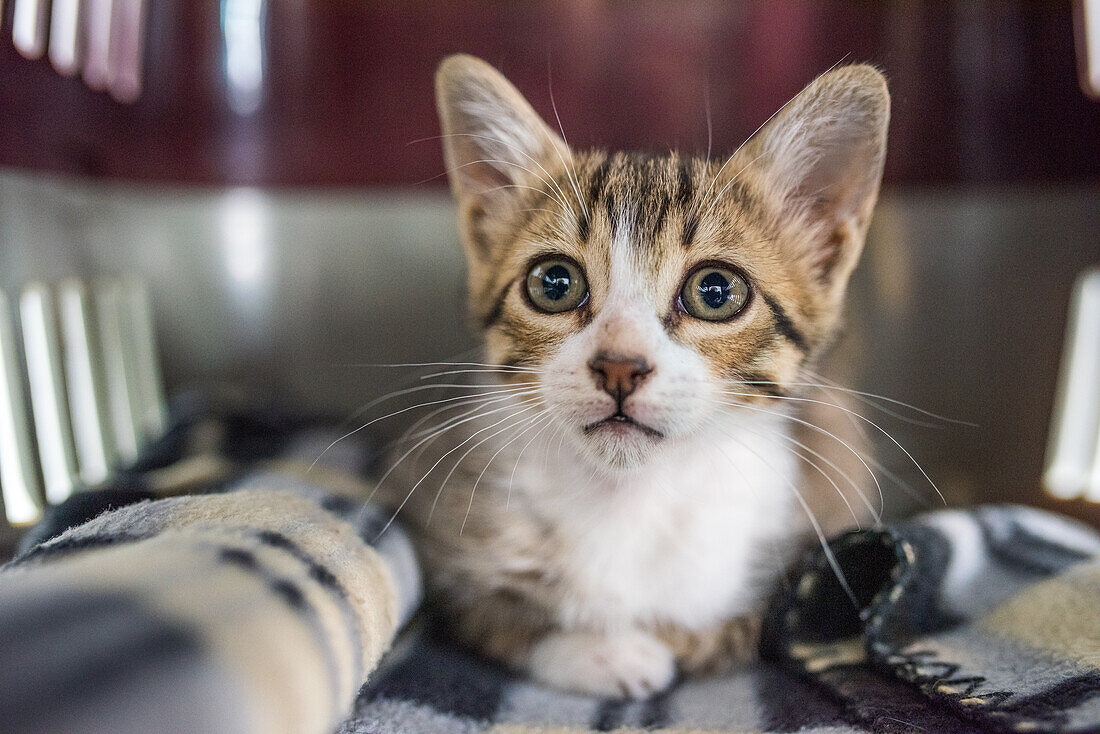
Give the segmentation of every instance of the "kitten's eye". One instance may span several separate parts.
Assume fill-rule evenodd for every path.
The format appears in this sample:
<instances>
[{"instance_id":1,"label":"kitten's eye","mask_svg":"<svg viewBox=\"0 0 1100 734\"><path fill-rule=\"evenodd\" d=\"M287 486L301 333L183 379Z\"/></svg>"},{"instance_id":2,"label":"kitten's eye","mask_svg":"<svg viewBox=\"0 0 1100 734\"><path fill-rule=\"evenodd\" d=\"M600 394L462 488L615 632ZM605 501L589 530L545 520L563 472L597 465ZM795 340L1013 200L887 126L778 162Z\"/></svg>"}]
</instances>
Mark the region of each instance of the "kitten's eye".
<instances>
[{"instance_id":1,"label":"kitten's eye","mask_svg":"<svg viewBox=\"0 0 1100 734\"><path fill-rule=\"evenodd\" d=\"M526 289L531 302L537 309L549 313L559 313L575 309L587 299L588 293L587 283L579 266L569 260L558 258L550 258L536 263L529 272L526 279Z\"/></svg>"},{"instance_id":2,"label":"kitten's eye","mask_svg":"<svg viewBox=\"0 0 1100 734\"><path fill-rule=\"evenodd\" d=\"M749 294L749 286L744 278L731 268L718 265L706 265L697 269L687 278L680 295L680 301L683 308L687 313L697 318L710 321L721 321L729 319L738 314L748 302Z\"/></svg>"}]
</instances>

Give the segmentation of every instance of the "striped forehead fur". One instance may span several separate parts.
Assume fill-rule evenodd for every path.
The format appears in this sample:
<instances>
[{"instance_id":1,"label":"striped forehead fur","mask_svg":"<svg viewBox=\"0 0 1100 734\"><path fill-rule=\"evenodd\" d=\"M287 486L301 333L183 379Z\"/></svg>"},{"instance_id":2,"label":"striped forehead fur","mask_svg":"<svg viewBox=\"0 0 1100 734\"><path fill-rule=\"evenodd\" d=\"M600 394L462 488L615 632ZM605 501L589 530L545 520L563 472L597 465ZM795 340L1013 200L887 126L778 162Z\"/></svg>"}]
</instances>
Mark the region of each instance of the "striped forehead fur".
<instances>
[{"instance_id":1,"label":"striped forehead fur","mask_svg":"<svg viewBox=\"0 0 1100 734\"><path fill-rule=\"evenodd\" d=\"M489 262L471 261L471 280L485 285L472 291L475 311L480 311L482 326L489 332L498 331L515 341L507 347L510 354L529 353L529 358L512 362L534 363L541 348L558 343L557 334L533 327L518 296L513 310L505 308L505 301L521 279L531 256L557 251L589 266L585 270L595 294L611 286L598 280L610 275L613 250L624 249L632 252L633 271L676 276L665 287L666 302L654 304L672 332L683 322L676 310L675 298L685 269L702 260L723 260L759 277L755 289L773 314L772 335L782 337L799 352L808 352L809 341L803 333L814 325L797 326L791 314L813 314L787 264L769 247L777 235L762 193L751 181L715 181L722 163L678 154L657 155L595 152L573 154L572 168L547 166L554 176L549 185L524 192L521 203L498 234L512 246L483 245L495 253ZM566 199L564 207L558 189L572 194L569 178L574 176L583 198ZM722 348L722 372L732 367L734 353ZM591 314L590 309L565 322L577 329ZM708 341L712 347L730 341L713 333ZM752 343L761 344L774 340L754 333ZM594 295L592 309L602 306ZM723 199L712 198L723 187Z\"/></svg>"},{"instance_id":2,"label":"striped forehead fur","mask_svg":"<svg viewBox=\"0 0 1100 734\"><path fill-rule=\"evenodd\" d=\"M844 286L859 254L881 173L889 101L880 75L868 66L844 67L822 76L780 110L762 130L727 159L707 159L676 152L660 154L571 150L502 76L483 62L463 57L443 64L437 81L447 160L461 212L462 237L468 252L471 305L494 357L534 365L608 304L603 297L610 289L612 249L620 245L634 250L639 274L648 270L648 294L657 315L674 341L692 346L711 361L716 374L766 373L778 378L814 357L829 340L838 323ZM708 261L731 264L746 275L757 307L738 322L725 325L692 323L677 306L678 291L691 268ZM592 297L577 311L550 319L531 312L521 294L526 273L535 258L554 254L574 259L585 273Z\"/></svg>"}]
</instances>

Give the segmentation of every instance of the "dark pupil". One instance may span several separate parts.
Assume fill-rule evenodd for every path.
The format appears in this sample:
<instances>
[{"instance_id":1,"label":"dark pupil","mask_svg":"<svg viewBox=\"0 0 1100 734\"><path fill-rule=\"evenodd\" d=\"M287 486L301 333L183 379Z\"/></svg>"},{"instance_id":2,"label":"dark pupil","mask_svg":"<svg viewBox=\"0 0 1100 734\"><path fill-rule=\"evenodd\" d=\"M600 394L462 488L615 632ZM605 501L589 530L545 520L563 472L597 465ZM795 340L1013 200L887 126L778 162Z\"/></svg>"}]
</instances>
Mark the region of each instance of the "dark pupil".
<instances>
[{"instance_id":1,"label":"dark pupil","mask_svg":"<svg viewBox=\"0 0 1100 734\"><path fill-rule=\"evenodd\" d=\"M708 274L701 280L698 287L700 296L705 304L712 309L717 309L726 303L729 298L730 292L729 281L720 273L716 271Z\"/></svg>"},{"instance_id":2,"label":"dark pupil","mask_svg":"<svg viewBox=\"0 0 1100 734\"><path fill-rule=\"evenodd\" d=\"M562 299L568 292L571 282L570 274L567 268L562 265L554 265L546 270L543 275L543 291L547 298L554 301Z\"/></svg>"}]
</instances>

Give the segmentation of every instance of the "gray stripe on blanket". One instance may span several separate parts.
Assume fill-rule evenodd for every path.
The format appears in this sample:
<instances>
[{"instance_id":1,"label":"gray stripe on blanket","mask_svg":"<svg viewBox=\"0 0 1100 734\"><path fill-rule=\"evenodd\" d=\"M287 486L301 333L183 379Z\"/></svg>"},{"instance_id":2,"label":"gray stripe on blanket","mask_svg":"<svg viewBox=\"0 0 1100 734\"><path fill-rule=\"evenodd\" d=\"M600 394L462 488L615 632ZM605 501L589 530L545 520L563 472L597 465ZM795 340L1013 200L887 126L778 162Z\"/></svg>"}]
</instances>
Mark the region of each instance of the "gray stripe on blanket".
<instances>
[{"instance_id":1,"label":"gray stripe on blanket","mask_svg":"<svg viewBox=\"0 0 1100 734\"><path fill-rule=\"evenodd\" d=\"M382 555L391 571L397 589L399 609L399 625L408 621L420 605L422 598L422 579L419 564L412 543L407 534L399 525L392 524L390 511L374 504L364 504L344 495L334 494L322 483L313 483L297 475L289 475L273 470L259 470L247 474L235 482L229 489L236 491L253 489L289 491L314 501L325 510L352 524L360 538Z\"/></svg>"},{"instance_id":2,"label":"gray stripe on blanket","mask_svg":"<svg viewBox=\"0 0 1100 734\"><path fill-rule=\"evenodd\" d=\"M0 619L0 639L5 649L5 665L0 666L0 721L5 722L5 734L76 732L91 734L125 731L161 731L167 722L183 731L226 733L248 730L248 723L239 719L238 697L243 693L216 665L212 665L197 634L143 607L138 600L120 593L43 590L32 596L0 597L6 611Z\"/></svg>"},{"instance_id":3,"label":"gray stripe on blanket","mask_svg":"<svg viewBox=\"0 0 1100 734\"><path fill-rule=\"evenodd\" d=\"M719 677L686 681L667 693L647 700L627 703L586 697L537 686L518 675L458 648L433 632L416 629L407 631L407 640L397 646L369 686L363 690L351 719L339 730L340 734L362 734L380 732L413 732L431 734L489 730L493 727L517 726L516 731L572 732L659 729L674 732L793 732L797 731L866 732L821 690L792 677L773 664L763 663Z\"/></svg>"}]
</instances>

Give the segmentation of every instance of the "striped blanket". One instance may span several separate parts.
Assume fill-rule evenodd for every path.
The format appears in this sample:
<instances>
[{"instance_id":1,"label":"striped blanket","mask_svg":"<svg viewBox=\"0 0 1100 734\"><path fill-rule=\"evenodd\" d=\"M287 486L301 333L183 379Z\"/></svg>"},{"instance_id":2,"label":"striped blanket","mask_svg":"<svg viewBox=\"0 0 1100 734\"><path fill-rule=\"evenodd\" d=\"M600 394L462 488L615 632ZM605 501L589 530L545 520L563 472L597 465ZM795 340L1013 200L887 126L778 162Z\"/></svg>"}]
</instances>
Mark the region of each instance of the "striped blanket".
<instances>
[{"instance_id":1,"label":"striped blanket","mask_svg":"<svg viewBox=\"0 0 1100 734\"><path fill-rule=\"evenodd\" d=\"M428 609L418 612L420 581L411 545L396 524L380 532L389 516L364 503L356 468L312 468L294 458L316 457L318 442L282 432L256 444L279 448L265 457L239 450L242 441L277 429L251 421L216 421L218 438L196 457L194 437L213 423L209 418L185 422L148 464L105 491L79 496L56 510L29 538L22 553L0 571L0 731L10 734L54 732L273 732L330 734L573 733L596 731L731 732L1100 732L1100 537L1091 529L1050 514L1012 505L942 511L894 525L840 536L831 545L857 602L841 587L821 552L811 553L777 590L768 614L761 663L714 678L687 680L649 700L623 703L543 689L448 642ZM168 488L186 488L190 494L153 500Z\"/></svg>"}]
</instances>

